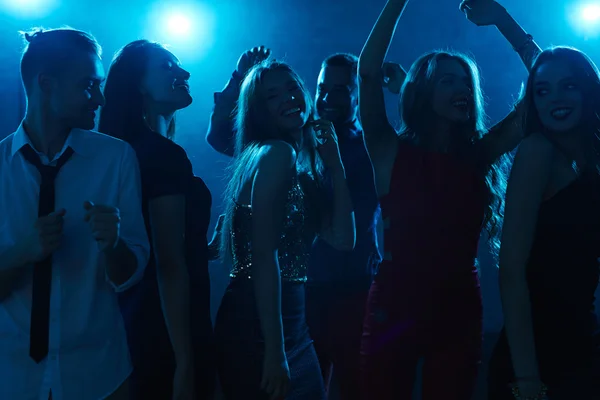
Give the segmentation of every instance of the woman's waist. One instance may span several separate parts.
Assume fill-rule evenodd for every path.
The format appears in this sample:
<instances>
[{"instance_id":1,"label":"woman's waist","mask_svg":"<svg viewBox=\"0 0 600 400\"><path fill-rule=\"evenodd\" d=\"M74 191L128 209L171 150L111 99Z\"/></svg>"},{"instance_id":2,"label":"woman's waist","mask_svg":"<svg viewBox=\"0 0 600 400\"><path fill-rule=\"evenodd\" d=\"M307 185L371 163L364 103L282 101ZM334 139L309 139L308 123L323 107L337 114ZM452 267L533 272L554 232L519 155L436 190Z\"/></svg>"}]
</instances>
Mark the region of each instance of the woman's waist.
<instances>
[{"instance_id":1,"label":"woman's waist","mask_svg":"<svg viewBox=\"0 0 600 400\"><path fill-rule=\"evenodd\" d=\"M216 317L215 331L218 336L223 336L227 340L257 342L263 342L262 330L256 301L254 285L252 281L242 281L238 282L231 282L224 295ZM281 315L286 347L309 339L305 315L305 285L301 283L281 282Z\"/></svg>"},{"instance_id":2,"label":"woman's waist","mask_svg":"<svg viewBox=\"0 0 600 400\"><path fill-rule=\"evenodd\" d=\"M247 317L254 318L257 314L256 293L255 282L251 279L232 279L229 284L222 299L221 306L226 306L234 314L238 312ZM283 316L288 316L292 318L304 315L305 290L305 286L304 282L284 281L282 279L280 289L281 312Z\"/></svg>"},{"instance_id":3,"label":"woman's waist","mask_svg":"<svg viewBox=\"0 0 600 400\"><path fill-rule=\"evenodd\" d=\"M444 251L444 249L417 249L413 248L403 251L401 248L391 252L386 251L382 262L379 267L379 274L393 281L402 281L413 278L424 279L433 282L437 281L449 284L460 284L466 282L472 282L474 277L477 278L478 274L478 270L476 266L476 251L465 251L461 254L454 251Z\"/></svg>"}]
</instances>

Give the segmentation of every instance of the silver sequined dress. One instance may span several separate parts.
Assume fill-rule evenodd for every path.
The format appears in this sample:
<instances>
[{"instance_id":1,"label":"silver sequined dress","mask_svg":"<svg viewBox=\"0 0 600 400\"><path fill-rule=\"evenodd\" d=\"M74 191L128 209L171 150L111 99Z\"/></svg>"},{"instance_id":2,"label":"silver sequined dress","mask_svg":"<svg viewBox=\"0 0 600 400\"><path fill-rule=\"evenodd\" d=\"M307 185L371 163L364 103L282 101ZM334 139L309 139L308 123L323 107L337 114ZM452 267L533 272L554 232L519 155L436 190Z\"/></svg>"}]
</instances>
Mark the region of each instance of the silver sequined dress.
<instances>
[{"instance_id":1,"label":"silver sequined dress","mask_svg":"<svg viewBox=\"0 0 600 400\"><path fill-rule=\"evenodd\" d=\"M217 342L218 366L220 382L227 400L268 400L267 396L260 389L264 357L264 341L256 304L252 270L253 266L251 229L253 221L252 209L248 206L237 204L232 217L232 231L231 246L233 258L233 265L230 276L231 280L218 311L215 327ZM305 201L302 189L296 180L288 193L286 201L285 223L282 229L278 251L281 282L281 309L286 353L291 377L291 390L285 400L318 400L325 399L324 387L317 359L305 320L305 303L304 290L311 240L305 229Z\"/></svg>"}]
</instances>

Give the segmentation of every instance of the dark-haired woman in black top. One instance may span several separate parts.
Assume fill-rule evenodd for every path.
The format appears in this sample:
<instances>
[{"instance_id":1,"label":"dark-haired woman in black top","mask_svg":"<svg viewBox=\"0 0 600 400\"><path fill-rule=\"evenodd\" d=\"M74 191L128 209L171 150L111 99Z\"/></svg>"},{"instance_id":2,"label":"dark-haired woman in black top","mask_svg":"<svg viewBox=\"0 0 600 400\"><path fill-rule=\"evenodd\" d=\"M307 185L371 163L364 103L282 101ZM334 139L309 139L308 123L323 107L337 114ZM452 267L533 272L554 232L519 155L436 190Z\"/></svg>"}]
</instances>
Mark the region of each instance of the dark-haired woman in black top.
<instances>
[{"instance_id":1,"label":"dark-haired woman in black top","mask_svg":"<svg viewBox=\"0 0 600 400\"><path fill-rule=\"evenodd\" d=\"M160 44L139 40L127 45L117 53L110 67L105 92L107 103L100 120L100 131L128 141L136 151L142 176L143 210L153 252L145 277L140 284L123 294L120 300L128 335L130 350L134 368L131 378L131 399L190 400L210 399L214 391L215 377L212 349L213 336L210 315L210 282L208 272L209 250L206 235L210 220L211 194L202 180L193 175L192 166L184 150L172 141L175 125L174 112L192 104L188 83L190 74L181 67L177 58Z\"/></svg>"}]
</instances>

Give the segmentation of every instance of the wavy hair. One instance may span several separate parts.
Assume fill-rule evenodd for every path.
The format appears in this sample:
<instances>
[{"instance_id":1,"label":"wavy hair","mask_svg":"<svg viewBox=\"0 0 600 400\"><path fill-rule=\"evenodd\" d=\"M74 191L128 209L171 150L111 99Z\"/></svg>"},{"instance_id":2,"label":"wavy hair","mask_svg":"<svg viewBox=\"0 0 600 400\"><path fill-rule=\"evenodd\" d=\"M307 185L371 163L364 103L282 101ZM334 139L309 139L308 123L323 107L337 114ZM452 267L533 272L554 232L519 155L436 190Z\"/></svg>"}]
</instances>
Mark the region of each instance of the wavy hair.
<instances>
[{"instance_id":1,"label":"wavy hair","mask_svg":"<svg viewBox=\"0 0 600 400\"><path fill-rule=\"evenodd\" d=\"M108 73L104 92L106 103L102 110L99 123L99 131L129 142L137 138L148 127L145 121L144 100L140 87L147 67L151 52L158 49L167 50L164 46L158 43L145 40L136 40L126 45L115 54ZM170 139L174 139L175 127L175 117L173 117L168 127L166 136Z\"/></svg>"},{"instance_id":2,"label":"wavy hair","mask_svg":"<svg viewBox=\"0 0 600 400\"><path fill-rule=\"evenodd\" d=\"M225 217L222 231L221 254L231 254L230 239L232 217L236 200L243 183L244 177L249 167L253 164L252 160L256 157L263 142L272 139L284 140L292 145L296 149L298 156L297 168L300 183L306 195L308 205L311 212L311 221L315 222L319 220L320 213L326 205L321 201L322 173L322 163L316 149L317 143L313 129L307 123L302 130L302 142L300 146L296 142L291 135L275 130L270 122L265 99L260 94L260 88L267 73L271 71L280 70L287 71L298 84L302 92L307 109L310 113L309 120L313 119L314 109L311 95L304 82L296 72L286 63L274 60L267 60L251 68L242 83L237 107L235 124L236 130L234 160L230 168L231 178L224 193L225 209Z\"/></svg>"},{"instance_id":3,"label":"wavy hair","mask_svg":"<svg viewBox=\"0 0 600 400\"><path fill-rule=\"evenodd\" d=\"M583 146L588 167L594 167L597 173L600 172L600 72L592 60L584 53L572 47L559 46L548 49L539 54L534 63L526 84L524 100L526 109L524 119L525 135L529 135L535 132L543 133L547 130L542 123L534 103L534 83L537 72L542 65L550 61L559 60L566 62L570 67L578 86L583 91L583 114L579 128L583 135Z\"/></svg>"}]
</instances>

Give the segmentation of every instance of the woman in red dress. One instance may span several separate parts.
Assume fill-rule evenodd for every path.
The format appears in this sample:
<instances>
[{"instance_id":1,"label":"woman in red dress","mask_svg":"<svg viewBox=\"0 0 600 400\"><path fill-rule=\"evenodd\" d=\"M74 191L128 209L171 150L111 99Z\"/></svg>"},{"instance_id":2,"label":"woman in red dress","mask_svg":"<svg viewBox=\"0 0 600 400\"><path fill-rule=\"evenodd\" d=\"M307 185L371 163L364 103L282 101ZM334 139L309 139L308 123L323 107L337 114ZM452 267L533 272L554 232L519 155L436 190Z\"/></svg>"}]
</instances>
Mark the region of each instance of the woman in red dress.
<instances>
[{"instance_id":1,"label":"woman in red dress","mask_svg":"<svg viewBox=\"0 0 600 400\"><path fill-rule=\"evenodd\" d=\"M431 52L418 59L406 75L400 99L400 109L403 125L398 134L387 121L381 82L381 69L397 23L407 0L389 0L378 20L361 54L359 63L360 89L359 103L366 144L372 160L384 223L384 260L371 288L364 328L361 356L364 399L411 399L418 361L423 359L423 399L467 400L471 398L481 357L482 325L482 303L477 270L475 262L480 234L483 226L492 241L498 228L503 190L505 183L499 161L518 144L521 138L521 121L516 111L486 133L482 95L477 67L471 59L459 53ZM490 0L472 0L461 5L471 21L479 25L494 23L520 53L528 66L538 49L531 39L498 4Z\"/></svg>"}]
</instances>

